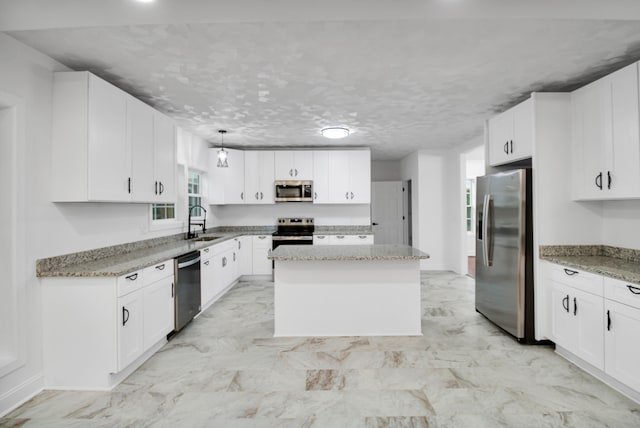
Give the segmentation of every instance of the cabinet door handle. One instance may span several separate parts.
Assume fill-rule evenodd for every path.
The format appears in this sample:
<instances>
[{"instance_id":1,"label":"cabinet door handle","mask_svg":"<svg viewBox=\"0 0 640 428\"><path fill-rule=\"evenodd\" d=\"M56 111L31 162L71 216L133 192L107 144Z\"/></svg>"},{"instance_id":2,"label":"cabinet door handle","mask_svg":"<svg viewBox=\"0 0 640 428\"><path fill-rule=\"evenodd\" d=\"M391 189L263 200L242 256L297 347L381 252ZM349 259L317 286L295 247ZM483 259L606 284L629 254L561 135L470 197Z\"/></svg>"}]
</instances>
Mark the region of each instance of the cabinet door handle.
<instances>
[{"instance_id":1,"label":"cabinet door handle","mask_svg":"<svg viewBox=\"0 0 640 428\"><path fill-rule=\"evenodd\" d=\"M351 192L350 195L350 199L353 200L354 196L353 192Z\"/></svg>"},{"instance_id":2,"label":"cabinet door handle","mask_svg":"<svg viewBox=\"0 0 640 428\"><path fill-rule=\"evenodd\" d=\"M513 140L511 140L510 143L510 153L513 154Z\"/></svg>"},{"instance_id":3,"label":"cabinet door handle","mask_svg":"<svg viewBox=\"0 0 640 428\"><path fill-rule=\"evenodd\" d=\"M233 256L233 260L235 263L236 259L236 254L234 251Z\"/></svg>"},{"instance_id":4,"label":"cabinet door handle","mask_svg":"<svg viewBox=\"0 0 640 428\"><path fill-rule=\"evenodd\" d=\"M164 192L164 186L162 182L159 182L159 194L163 194Z\"/></svg>"},{"instance_id":5,"label":"cabinet door handle","mask_svg":"<svg viewBox=\"0 0 640 428\"><path fill-rule=\"evenodd\" d=\"M238 248L240 251L241 247L241 241L238 240Z\"/></svg>"},{"instance_id":6,"label":"cabinet door handle","mask_svg":"<svg viewBox=\"0 0 640 428\"><path fill-rule=\"evenodd\" d=\"M631 293L636 294L634 295L639 295L640 293L640 288L629 285L627 285L627 287Z\"/></svg>"},{"instance_id":7,"label":"cabinet door handle","mask_svg":"<svg viewBox=\"0 0 640 428\"><path fill-rule=\"evenodd\" d=\"M610 331L611 327L611 319L610 312L611 311L607 310L607 331Z\"/></svg>"},{"instance_id":8,"label":"cabinet door handle","mask_svg":"<svg viewBox=\"0 0 640 428\"><path fill-rule=\"evenodd\" d=\"M171 286L171 297L174 298L174 283L172 283Z\"/></svg>"},{"instance_id":9,"label":"cabinet door handle","mask_svg":"<svg viewBox=\"0 0 640 428\"><path fill-rule=\"evenodd\" d=\"M131 281L135 281L137 278L138 277L138 273L134 273L134 274L127 276L126 275L126 279L127 279Z\"/></svg>"},{"instance_id":10,"label":"cabinet door handle","mask_svg":"<svg viewBox=\"0 0 640 428\"><path fill-rule=\"evenodd\" d=\"M129 319L129 312L123 305L122 310L122 314L123 320L122 325L125 326Z\"/></svg>"},{"instance_id":11,"label":"cabinet door handle","mask_svg":"<svg viewBox=\"0 0 640 428\"><path fill-rule=\"evenodd\" d=\"M260 192L260 200L264 199L263 198L263 192Z\"/></svg>"},{"instance_id":12,"label":"cabinet door handle","mask_svg":"<svg viewBox=\"0 0 640 428\"><path fill-rule=\"evenodd\" d=\"M610 189L611 189L611 187L612 179L610 171L607 171L607 177L608 181L607 188Z\"/></svg>"},{"instance_id":13,"label":"cabinet door handle","mask_svg":"<svg viewBox=\"0 0 640 428\"><path fill-rule=\"evenodd\" d=\"M298 171L299 170L295 169L295 174L296 178L298 175Z\"/></svg>"},{"instance_id":14,"label":"cabinet door handle","mask_svg":"<svg viewBox=\"0 0 640 428\"><path fill-rule=\"evenodd\" d=\"M565 268L564 267L564 271L566 275L571 276L575 275L579 273L580 272L572 270Z\"/></svg>"},{"instance_id":15,"label":"cabinet door handle","mask_svg":"<svg viewBox=\"0 0 640 428\"><path fill-rule=\"evenodd\" d=\"M573 313L575 317L577 314L577 300L575 296L573 300L574 304L574 309Z\"/></svg>"},{"instance_id":16,"label":"cabinet door handle","mask_svg":"<svg viewBox=\"0 0 640 428\"><path fill-rule=\"evenodd\" d=\"M244 192L241 192L241 200L244 200Z\"/></svg>"},{"instance_id":17,"label":"cabinet door handle","mask_svg":"<svg viewBox=\"0 0 640 428\"><path fill-rule=\"evenodd\" d=\"M595 178L595 184L601 191L602 189L602 172L600 172Z\"/></svg>"},{"instance_id":18,"label":"cabinet door handle","mask_svg":"<svg viewBox=\"0 0 640 428\"><path fill-rule=\"evenodd\" d=\"M226 257L223 257L222 262L222 267L225 267L227 265L227 261Z\"/></svg>"},{"instance_id":19,"label":"cabinet door handle","mask_svg":"<svg viewBox=\"0 0 640 428\"><path fill-rule=\"evenodd\" d=\"M504 145L503 149L506 154L509 154L509 142L507 141Z\"/></svg>"},{"instance_id":20,"label":"cabinet door handle","mask_svg":"<svg viewBox=\"0 0 640 428\"><path fill-rule=\"evenodd\" d=\"M566 311L568 314L569 310L569 295L566 296L566 297L562 299L562 303L563 307Z\"/></svg>"},{"instance_id":21,"label":"cabinet door handle","mask_svg":"<svg viewBox=\"0 0 640 428\"><path fill-rule=\"evenodd\" d=\"M165 264L160 264L162 265L155 266L155 269L160 270L164 270L165 266Z\"/></svg>"},{"instance_id":22,"label":"cabinet door handle","mask_svg":"<svg viewBox=\"0 0 640 428\"><path fill-rule=\"evenodd\" d=\"M128 180L128 193L131 194L131 177L129 177Z\"/></svg>"},{"instance_id":23,"label":"cabinet door handle","mask_svg":"<svg viewBox=\"0 0 640 428\"><path fill-rule=\"evenodd\" d=\"M346 192L345 195L345 197L348 201L349 197L349 192Z\"/></svg>"},{"instance_id":24,"label":"cabinet door handle","mask_svg":"<svg viewBox=\"0 0 640 428\"><path fill-rule=\"evenodd\" d=\"M289 174L291 176L295 175L293 173L293 169L290 169Z\"/></svg>"},{"instance_id":25,"label":"cabinet door handle","mask_svg":"<svg viewBox=\"0 0 640 428\"><path fill-rule=\"evenodd\" d=\"M155 181L155 188L154 192L157 196L158 192L158 183L159 182Z\"/></svg>"},{"instance_id":26,"label":"cabinet door handle","mask_svg":"<svg viewBox=\"0 0 640 428\"><path fill-rule=\"evenodd\" d=\"M318 196L317 197L317 192L314 192L314 200L316 200Z\"/></svg>"},{"instance_id":27,"label":"cabinet door handle","mask_svg":"<svg viewBox=\"0 0 640 428\"><path fill-rule=\"evenodd\" d=\"M260 199L259 198L259 192L256 192L255 197L256 200Z\"/></svg>"}]
</instances>

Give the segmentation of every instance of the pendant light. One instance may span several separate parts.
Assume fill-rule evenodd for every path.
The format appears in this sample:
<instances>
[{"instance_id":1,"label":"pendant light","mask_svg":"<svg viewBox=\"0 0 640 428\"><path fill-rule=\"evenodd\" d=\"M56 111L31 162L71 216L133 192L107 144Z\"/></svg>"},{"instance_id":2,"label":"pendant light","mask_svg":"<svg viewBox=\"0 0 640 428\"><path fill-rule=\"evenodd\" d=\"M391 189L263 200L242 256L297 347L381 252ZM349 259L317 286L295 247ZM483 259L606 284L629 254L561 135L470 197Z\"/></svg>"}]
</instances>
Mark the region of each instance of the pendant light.
<instances>
[{"instance_id":1,"label":"pendant light","mask_svg":"<svg viewBox=\"0 0 640 428\"><path fill-rule=\"evenodd\" d=\"M217 167L223 167L225 168L229 166L228 163L228 152L224 150L223 144L224 142L224 134L228 131L224 130L218 130L221 136L221 147L217 154L218 156Z\"/></svg>"}]
</instances>

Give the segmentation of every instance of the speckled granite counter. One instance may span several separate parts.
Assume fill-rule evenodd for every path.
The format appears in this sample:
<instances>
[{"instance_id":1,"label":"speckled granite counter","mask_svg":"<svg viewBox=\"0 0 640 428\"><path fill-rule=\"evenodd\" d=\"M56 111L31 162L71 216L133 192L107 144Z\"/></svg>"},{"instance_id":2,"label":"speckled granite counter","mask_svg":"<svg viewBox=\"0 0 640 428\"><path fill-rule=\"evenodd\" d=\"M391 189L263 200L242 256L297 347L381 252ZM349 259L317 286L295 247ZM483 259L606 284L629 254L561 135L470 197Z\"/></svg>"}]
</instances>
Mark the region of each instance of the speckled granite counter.
<instances>
[{"instance_id":1,"label":"speckled granite counter","mask_svg":"<svg viewBox=\"0 0 640 428\"><path fill-rule=\"evenodd\" d=\"M199 237L214 236L220 237L210 241L203 241L185 240L183 233L174 235L129 243L37 260L36 265L36 272L38 277L103 277L120 276L176 257L186 253L208 247L244 235L252 235L271 234L275 231L275 227L228 227L211 229Z\"/></svg>"},{"instance_id":2,"label":"speckled granite counter","mask_svg":"<svg viewBox=\"0 0 640 428\"><path fill-rule=\"evenodd\" d=\"M373 234L372 226L348 226L315 226L314 235L346 235Z\"/></svg>"},{"instance_id":3,"label":"speckled granite counter","mask_svg":"<svg viewBox=\"0 0 640 428\"><path fill-rule=\"evenodd\" d=\"M269 257L273 260L278 261L344 261L367 260L410 260L429 259L429 255L415 248L404 245L352 245L330 246L288 245L286 246L281 246L272 251Z\"/></svg>"},{"instance_id":4,"label":"speckled granite counter","mask_svg":"<svg viewBox=\"0 0 640 428\"><path fill-rule=\"evenodd\" d=\"M628 249L616 247L599 245L559 245L555 246L540 246L540 259L570 267L637 284L640 284L640 250Z\"/></svg>"}]
</instances>

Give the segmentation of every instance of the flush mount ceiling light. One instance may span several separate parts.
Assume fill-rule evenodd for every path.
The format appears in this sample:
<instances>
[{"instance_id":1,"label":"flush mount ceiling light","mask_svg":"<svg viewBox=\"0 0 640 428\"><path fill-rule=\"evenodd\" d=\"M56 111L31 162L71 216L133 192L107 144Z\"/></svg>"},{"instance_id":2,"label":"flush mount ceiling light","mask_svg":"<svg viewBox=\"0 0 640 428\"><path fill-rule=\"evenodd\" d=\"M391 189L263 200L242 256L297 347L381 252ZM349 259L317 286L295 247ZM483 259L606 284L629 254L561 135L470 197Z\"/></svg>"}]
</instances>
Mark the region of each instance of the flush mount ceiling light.
<instances>
[{"instance_id":1,"label":"flush mount ceiling light","mask_svg":"<svg viewBox=\"0 0 640 428\"><path fill-rule=\"evenodd\" d=\"M145 3L152 3L156 0L135 0L136 2Z\"/></svg>"},{"instance_id":2,"label":"flush mount ceiling light","mask_svg":"<svg viewBox=\"0 0 640 428\"><path fill-rule=\"evenodd\" d=\"M217 167L223 167L225 168L229 166L228 163L228 152L224 150L223 144L224 142L224 134L228 131L224 130L218 130L221 136L221 147L217 154L218 156Z\"/></svg>"},{"instance_id":3,"label":"flush mount ceiling light","mask_svg":"<svg viewBox=\"0 0 640 428\"><path fill-rule=\"evenodd\" d=\"M326 138L333 139L340 139L349 136L350 132L348 128L342 127L326 127L321 130L321 134Z\"/></svg>"}]
</instances>

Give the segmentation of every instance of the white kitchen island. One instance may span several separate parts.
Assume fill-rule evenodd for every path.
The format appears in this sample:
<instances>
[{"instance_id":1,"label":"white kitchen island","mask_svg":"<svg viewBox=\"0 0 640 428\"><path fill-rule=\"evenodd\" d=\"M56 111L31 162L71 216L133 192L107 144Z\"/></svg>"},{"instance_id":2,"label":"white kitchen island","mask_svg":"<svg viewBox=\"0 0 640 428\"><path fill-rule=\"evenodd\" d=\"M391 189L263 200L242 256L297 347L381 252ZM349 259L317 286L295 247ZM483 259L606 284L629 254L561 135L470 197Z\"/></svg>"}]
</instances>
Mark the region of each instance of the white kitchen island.
<instances>
[{"instance_id":1,"label":"white kitchen island","mask_svg":"<svg viewBox=\"0 0 640 428\"><path fill-rule=\"evenodd\" d=\"M421 335L420 259L430 258L427 254L410 246L395 245L312 246L308 245L289 245L276 248L269 257L275 261L274 278L275 336L408 336Z\"/></svg>"}]
</instances>

